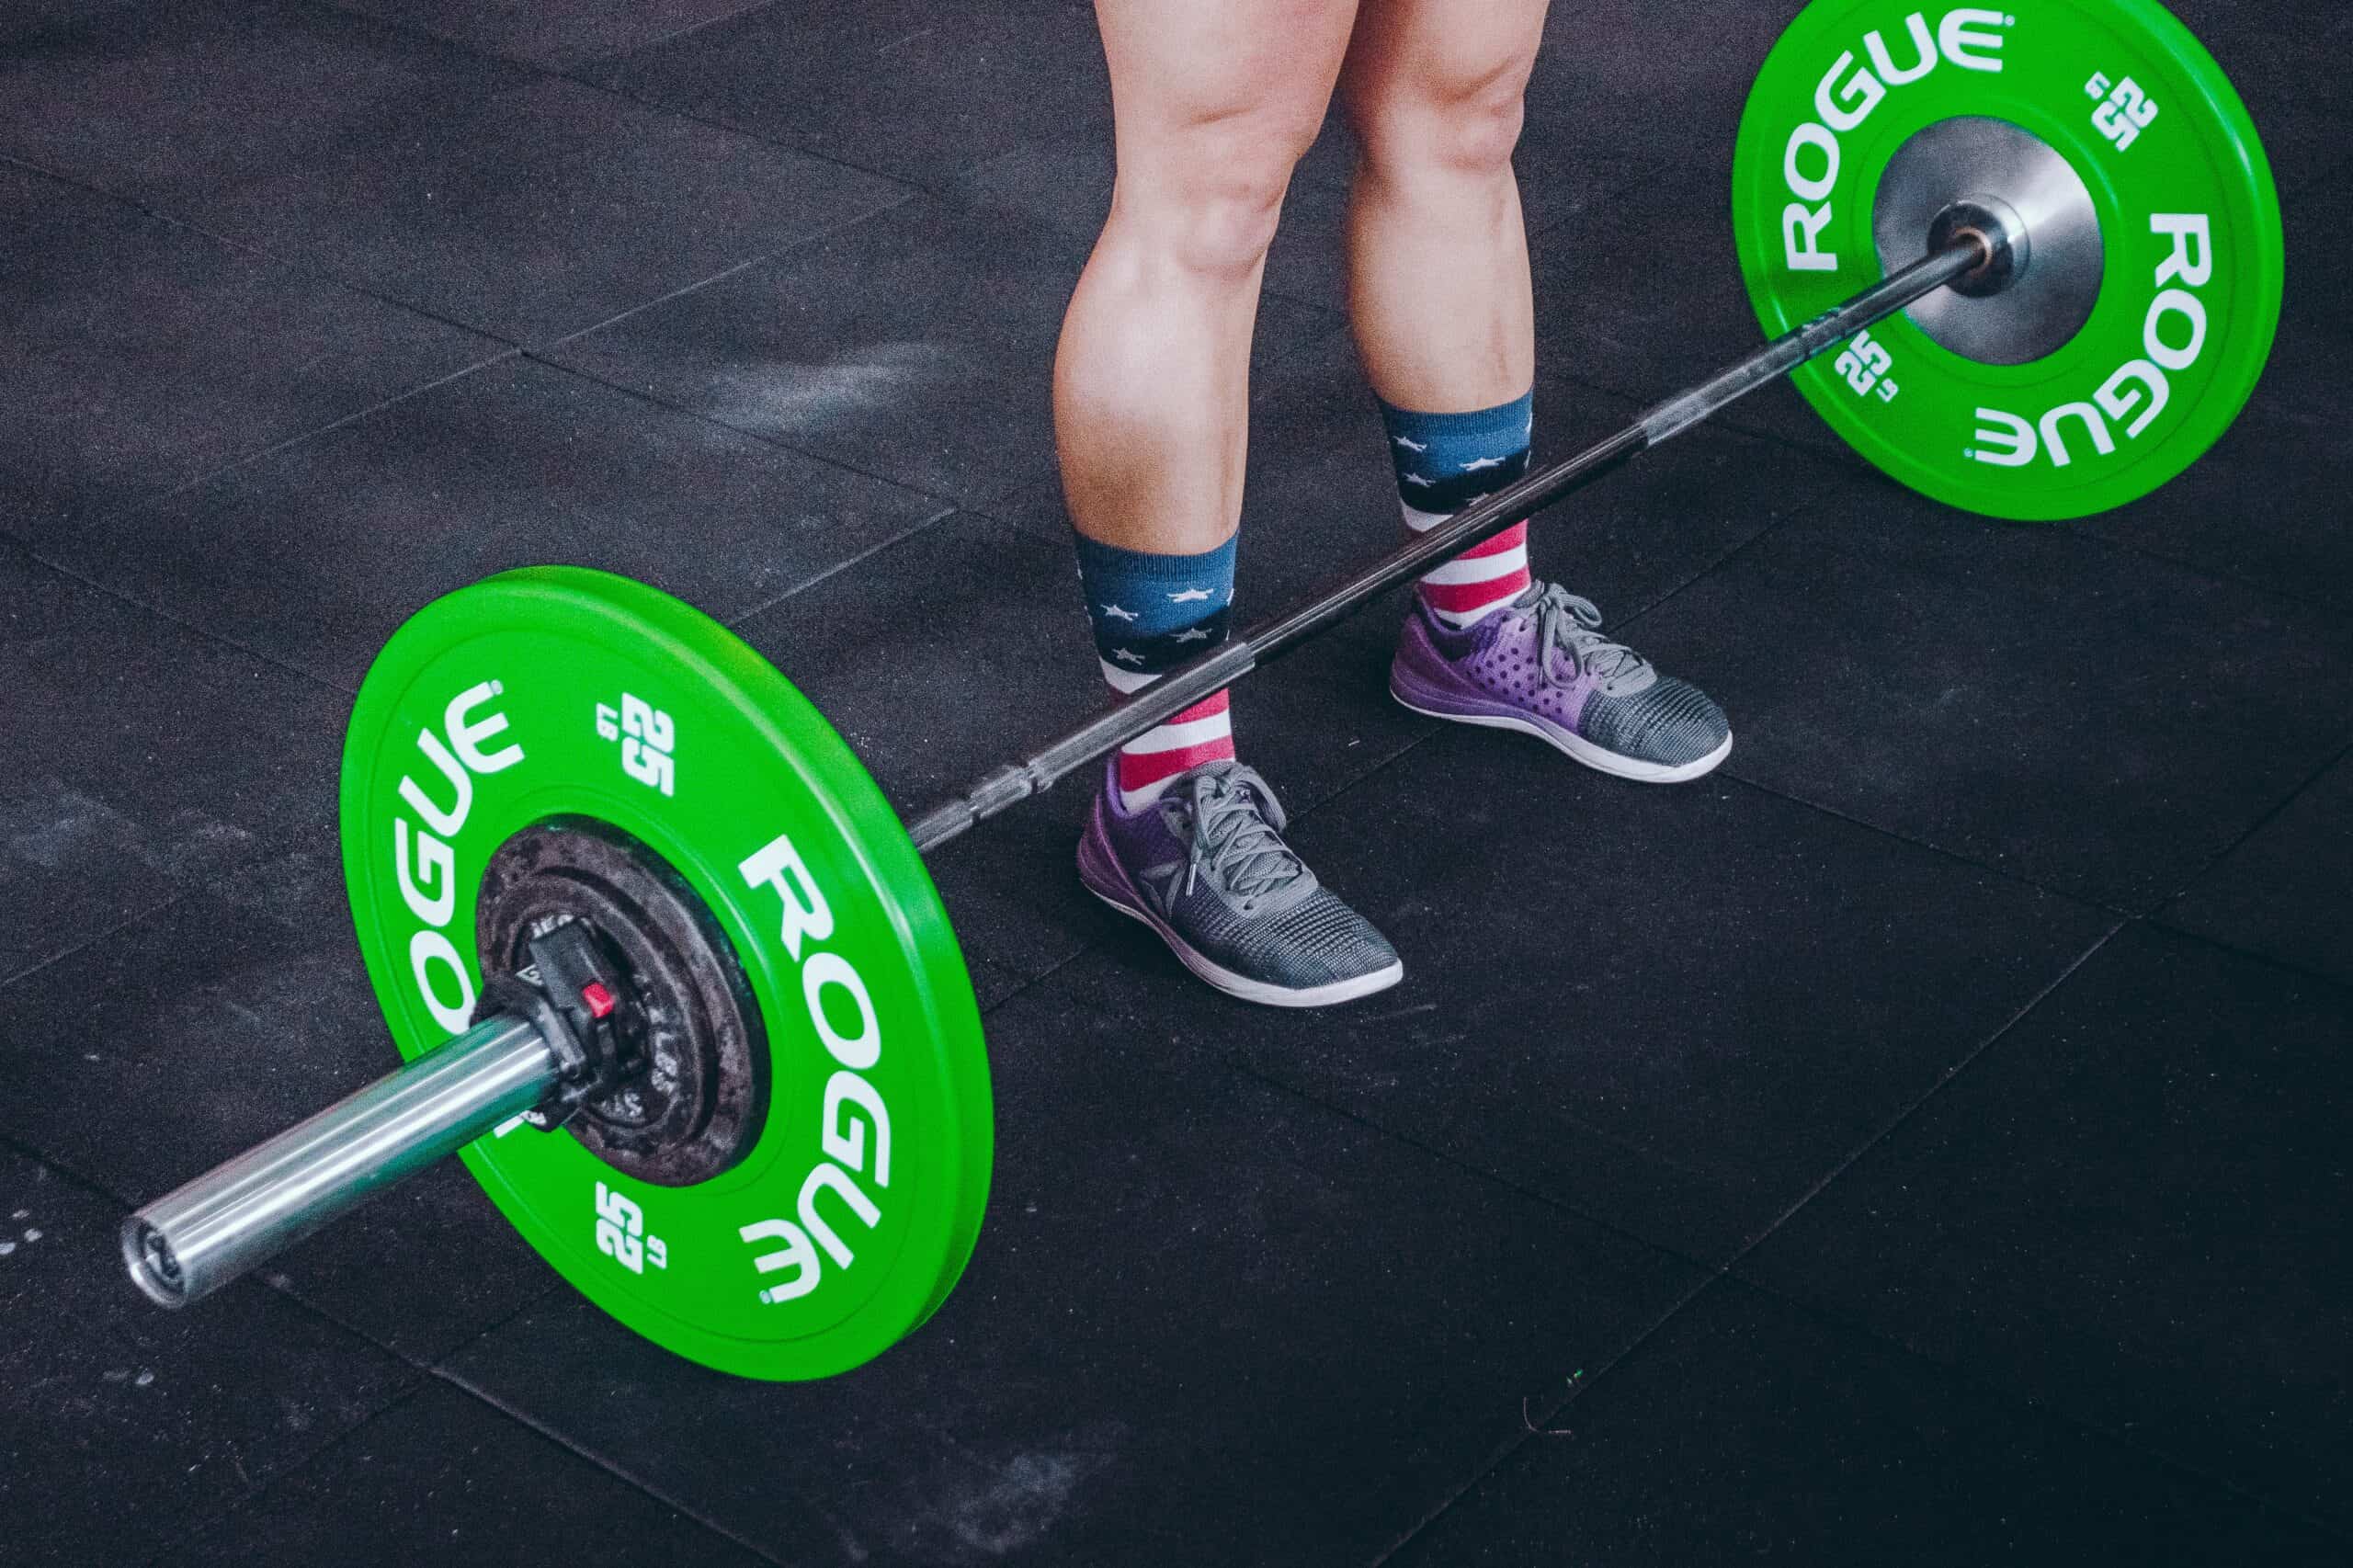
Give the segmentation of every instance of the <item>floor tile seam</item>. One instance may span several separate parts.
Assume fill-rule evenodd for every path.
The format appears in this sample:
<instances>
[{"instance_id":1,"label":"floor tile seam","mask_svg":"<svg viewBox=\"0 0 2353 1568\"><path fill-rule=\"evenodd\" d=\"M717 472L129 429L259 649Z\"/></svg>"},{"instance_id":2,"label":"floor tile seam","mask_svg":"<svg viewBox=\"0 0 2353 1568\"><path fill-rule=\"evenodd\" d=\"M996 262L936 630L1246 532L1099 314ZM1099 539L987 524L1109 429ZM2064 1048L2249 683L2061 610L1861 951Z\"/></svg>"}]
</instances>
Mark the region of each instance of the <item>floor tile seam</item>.
<instances>
[{"instance_id":1,"label":"floor tile seam","mask_svg":"<svg viewBox=\"0 0 2353 1568\"><path fill-rule=\"evenodd\" d=\"M46 1152L24 1134L0 1127L0 1147L53 1172L84 1193L127 1216L136 1207L125 1200L113 1185L79 1167L78 1164Z\"/></svg>"},{"instance_id":2,"label":"floor tile seam","mask_svg":"<svg viewBox=\"0 0 2353 1568\"><path fill-rule=\"evenodd\" d=\"M2127 920L2142 918L2146 911L2106 896L2095 897L2077 890L2036 879L2020 870L1978 859L1969 854L1796 793L1747 776L1728 760L1716 771L1726 780L1906 846L1926 852L1951 864L1991 876L2015 887L2064 902L2113 919Z\"/></svg>"},{"instance_id":3,"label":"floor tile seam","mask_svg":"<svg viewBox=\"0 0 2353 1568\"><path fill-rule=\"evenodd\" d=\"M471 376L523 357L521 350L507 345L491 356L403 389L336 418L240 454L158 492L91 512L92 523L114 522L153 511L238 472L381 414ZM60 571L70 570L60 563L44 561Z\"/></svg>"},{"instance_id":4,"label":"floor tile seam","mask_svg":"<svg viewBox=\"0 0 2353 1568\"><path fill-rule=\"evenodd\" d=\"M723 12L627 48L575 62L579 65L608 65L637 54L665 47L702 30L737 20L756 11L769 8L776 0L744 0L744 2Z\"/></svg>"},{"instance_id":5,"label":"floor tile seam","mask_svg":"<svg viewBox=\"0 0 2353 1568\"><path fill-rule=\"evenodd\" d=\"M1918 1348L1861 1319L1740 1270L1737 1259L1727 1270L1733 1283L1774 1299L1798 1312L1949 1378L2006 1410L2026 1412L2101 1439L2154 1465L2231 1494L2260 1510L2291 1519L2333 1539L2353 1542L2353 1529L2278 1497L2251 1490L2246 1484L2077 1409L2072 1402L1995 1381L1962 1359L1949 1360Z\"/></svg>"},{"instance_id":6,"label":"floor tile seam","mask_svg":"<svg viewBox=\"0 0 2353 1568\"><path fill-rule=\"evenodd\" d=\"M251 647L224 632L188 619L175 609L155 604L94 578L60 561L53 561L27 545L25 552L61 577L69 577L96 594L99 593L170 626L176 626L189 635L260 662L339 697L349 697L358 689L293 664L258 647ZM118 516L134 516L136 508L131 513L118 513Z\"/></svg>"},{"instance_id":7,"label":"floor tile seam","mask_svg":"<svg viewBox=\"0 0 2353 1568\"><path fill-rule=\"evenodd\" d=\"M778 1568L790 1568L785 1561L754 1540L663 1488L634 1474L590 1447L569 1437L549 1422L508 1402L449 1368L441 1366L426 1375L473 1400L664 1507ZM840 1525L828 1511L810 1499L801 1488L794 1487L791 1494L800 1505L837 1530Z\"/></svg>"},{"instance_id":8,"label":"floor tile seam","mask_svg":"<svg viewBox=\"0 0 2353 1568\"><path fill-rule=\"evenodd\" d=\"M527 348L517 351L522 359L666 413L679 416L791 456L877 483L949 510L966 510L957 499L896 478L788 441L777 436L730 424L698 409L670 401L654 392L601 376L595 371L551 358L540 350Z\"/></svg>"},{"instance_id":9,"label":"floor tile seam","mask_svg":"<svg viewBox=\"0 0 2353 1568\"><path fill-rule=\"evenodd\" d=\"M518 346L502 335L319 268L305 259L282 255L265 244L210 227L202 222L159 207L143 196L57 170L0 151L0 165L12 165L104 201L129 209L143 217L272 267L292 278L324 286L500 346L502 354L482 362L489 363ZM298 0L305 4L335 9L331 0ZM127 6L146 4L148 0L124 0Z\"/></svg>"},{"instance_id":10,"label":"floor tile seam","mask_svg":"<svg viewBox=\"0 0 2353 1568\"><path fill-rule=\"evenodd\" d=\"M1540 1419L1528 1421L1530 1437L1552 1425L1563 1409L1582 1397L1704 1293L1730 1278L1745 1287L1751 1282L1736 1273L1742 1263L1785 1223L1859 1160L1903 1126L1950 1082L2002 1038L2105 946L2122 926L2120 922L2008 1019L1875 1134L1844 1157L1782 1213L1740 1246L1721 1264L1709 1266L1706 1277L1679 1297L1650 1325L1606 1360L1590 1379L1582 1380L1543 1411ZM1492 1473L1493 1467L1465 1483L1374 1561L1373 1568L1389 1562ZM1504 1462L1529 1440L1525 1437L1507 1451Z\"/></svg>"},{"instance_id":11,"label":"floor tile seam","mask_svg":"<svg viewBox=\"0 0 2353 1568\"><path fill-rule=\"evenodd\" d=\"M947 196L949 187L928 184L902 174L857 162L835 152L817 150L796 141L663 102L609 82L598 81L579 74L583 69L628 58L636 49L569 67L531 66L544 77L575 85L658 116L754 142L783 153L893 185L903 190L903 199L920 195ZM733 20L773 4L773 0L760 0L740 11L714 19L714 23ZM700 31L701 23L685 31Z\"/></svg>"},{"instance_id":12,"label":"floor tile seam","mask_svg":"<svg viewBox=\"0 0 2353 1568\"><path fill-rule=\"evenodd\" d=\"M816 163L830 165L899 187L900 198L801 234L785 244L745 258L714 274L601 321L537 343L455 318L280 254L256 243L222 233L154 207L142 198L59 172L0 151L0 164L13 165L88 193L123 203L146 215L257 257L290 272L499 344L509 350L552 347L605 327L756 264L769 261L899 207L917 196L940 194L903 177L653 102L569 73L488 52L407 23L383 18L325 0L297 0L310 10L368 23L521 72L542 80L566 83L663 117L731 135ZM745 10L760 9L775 0L758 0Z\"/></svg>"},{"instance_id":13,"label":"floor tile seam","mask_svg":"<svg viewBox=\"0 0 2353 1568\"><path fill-rule=\"evenodd\" d=\"M1637 1249L1683 1266L1699 1275L1713 1276L1726 1266L1697 1256L1678 1245L1647 1235L1574 1201L1474 1162L1470 1157L1399 1127L1389 1126L1353 1108L1325 1099L1308 1089L1264 1071L1246 1058L1223 1052L1218 1058L1228 1070L1264 1087L1297 1100L1324 1115L1353 1125L1370 1137L1411 1150L1438 1164L1473 1179L1475 1185L1496 1187Z\"/></svg>"},{"instance_id":14,"label":"floor tile seam","mask_svg":"<svg viewBox=\"0 0 2353 1568\"><path fill-rule=\"evenodd\" d=\"M937 528L964 512L951 503L941 503L938 510L925 514L919 520L852 555L726 619L724 624L734 630L878 555Z\"/></svg>"},{"instance_id":15,"label":"floor tile seam","mask_svg":"<svg viewBox=\"0 0 2353 1568\"><path fill-rule=\"evenodd\" d=\"M421 1395L427 1381L420 1377L404 1385L392 1400L366 1415L312 1451L216 1506L201 1507L181 1524L183 1545L166 1548L142 1561L151 1568L169 1568L184 1560L186 1542L230 1521L259 1501L265 1494L308 1470L387 1415Z\"/></svg>"},{"instance_id":16,"label":"floor tile seam","mask_svg":"<svg viewBox=\"0 0 2353 1568\"><path fill-rule=\"evenodd\" d=\"M918 187L905 187L895 199L821 224L778 245L732 262L715 273L683 283L653 299L636 303L594 323L550 336L517 344L526 356L541 363L559 364L551 356L565 346L607 330L641 314L718 285L751 268L773 264L893 212L927 194ZM603 382L603 379L580 370L574 372Z\"/></svg>"},{"instance_id":17,"label":"floor tile seam","mask_svg":"<svg viewBox=\"0 0 2353 1568\"><path fill-rule=\"evenodd\" d=\"M1694 1282L1647 1325L1635 1332L1622 1346L1605 1357L1595 1358L1591 1376L1573 1379L1571 1387L1538 1411L1523 1405L1523 1433L1508 1439L1486 1465L1448 1494L1370 1561L1367 1568L1383 1568L1492 1477L1497 1474L1537 1437L1574 1435L1552 1426L1563 1409L1583 1396L1650 1341L1693 1301L1721 1281L1722 1275L1711 1272Z\"/></svg>"},{"instance_id":18,"label":"floor tile seam","mask_svg":"<svg viewBox=\"0 0 2353 1568\"><path fill-rule=\"evenodd\" d=\"M2058 531L2094 540L2119 551L2137 555L2222 585L2234 586L2317 612L2342 627L2353 629L2353 610L2343 605L2230 569L2189 559L2186 553L2175 553L2132 540L2093 532L2089 528L2063 523L2055 526ZM2073 520L2076 524L2089 523L2105 513Z\"/></svg>"},{"instance_id":19,"label":"floor tile seam","mask_svg":"<svg viewBox=\"0 0 2353 1568\"><path fill-rule=\"evenodd\" d=\"M1729 1274L1846 1174L1918 1118L1946 1090L2011 1034L2133 923L2119 917L2003 1021L1942 1072L1920 1094L1848 1153L1733 1254L1723 1264L1721 1272Z\"/></svg>"},{"instance_id":20,"label":"floor tile seam","mask_svg":"<svg viewBox=\"0 0 2353 1568\"><path fill-rule=\"evenodd\" d=\"M2254 963L2287 978L2319 986L2326 995L2353 999L2353 978L2326 971L2298 960L2167 922L2159 915L2134 917L2131 924L2136 927L2162 933L2166 937L2228 955L2235 960Z\"/></svg>"},{"instance_id":21,"label":"floor tile seam","mask_svg":"<svg viewBox=\"0 0 2353 1568\"><path fill-rule=\"evenodd\" d=\"M306 1296L300 1286L267 1267L280 1255L273 1254L255 1266L246 1278L331 1323L419 1374L433 1375L449 1359L543 1301L562 1287L558 1281L544 1281L523 1301L437 1355L421 1355L405 1350L327 1302ZM328 1224L339 1224L344 1216L337 1215ZM517 1244L525 1244L517 1234L514 1239Z\"/></svg>"},{"instance_id":22,"label":"floor tile seam","mask_svg":"<svg viewBox=\"0 0 2353 1568\"><path fill-rule=\"evenodd\" d=\"M160 916L186 900L189 895L186 890L174 892L161 902L145 906L55 953L37 960L27 967L0 978L0 994L140 925Z\"/></svg>"},{"instance_id":23,"label":"floor tile seam","mask_svg":"<svg viewBox=\"0 0 2353 1568\"><path fill-rule=\"evenodd\" d=\"M768 6L774 0L749 0L725 14L691 24L640 44L562 65L500 51L472 40L442 33L402 17L381 15L363 5L337 0L304 0L308 9L372 25L391 32L487 62L546 78L572 80L571 71L608 63Z\"/></svg>"},{"instance_id":24,"label":"floor tile seam","mask_svg":"<svg viewBox=\"0 0 2353 1568\"><path fill-rule=\"evenodd\" d=\"M2230 856L2287 812L2325 779L2328 774L2353 754L2353 732L2326 755L2308 774L2234 838L2184 878L2180 885L2172 892L2158 896L2145 915L2153 922L2191 892L2202 880Z\"/></svg>"}]
</instances>

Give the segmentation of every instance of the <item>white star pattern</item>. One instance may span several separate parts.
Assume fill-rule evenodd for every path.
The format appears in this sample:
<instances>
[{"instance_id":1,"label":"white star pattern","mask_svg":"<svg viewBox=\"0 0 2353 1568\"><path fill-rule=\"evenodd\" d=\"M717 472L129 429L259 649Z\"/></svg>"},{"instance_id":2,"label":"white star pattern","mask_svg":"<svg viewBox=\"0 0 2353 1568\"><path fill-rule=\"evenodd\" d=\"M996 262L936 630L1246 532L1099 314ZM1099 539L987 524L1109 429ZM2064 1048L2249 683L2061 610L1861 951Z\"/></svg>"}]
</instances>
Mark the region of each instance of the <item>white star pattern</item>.
<instances>
[{"instance_id":1,"label":"white star pattern","mask_svg":"<svg viewBox=\"0 0 2353 1568\"><path fill-rule=\"evenodd\" d=\"M1425 453L1428 449L1427 443L1418 443L1403 437L1392 437L1394 445L1415 453Z\"/></svg>"},{"instance_id":2,"label":"white star pattern","mask_svg":"<svg viewBox=\"0 0 2353 1568\"><path fill-rule=\"evenodd\" d=\"M1114 651L1113 656L1115 660L1139 665L1143 663L1142 656L1128 649L1119 649Z\"/></svg>"},{"instance_id":3,"label":"white star pattern","mask_svg":"<svg viewBox=\"0 0 2353 1568\"><path fill-rule=\"evenodd\" d=\"M1137 614L1114 604L1105 604L1102 612L1106 619L1114 619L1132 622L1138 619Z\"/></svg>"},{"instance_id":4,"label":"white star pattern","mask_svg":"<svg viewBox=\"0 0 2353 1568\"><path fill-rule=\"evenodd\" d=\"M1210 591L1196 588L1168 594L1167 597L1172 603L1180 604L1208 601L1213 597Z\"/></svg>"}]
</instances>

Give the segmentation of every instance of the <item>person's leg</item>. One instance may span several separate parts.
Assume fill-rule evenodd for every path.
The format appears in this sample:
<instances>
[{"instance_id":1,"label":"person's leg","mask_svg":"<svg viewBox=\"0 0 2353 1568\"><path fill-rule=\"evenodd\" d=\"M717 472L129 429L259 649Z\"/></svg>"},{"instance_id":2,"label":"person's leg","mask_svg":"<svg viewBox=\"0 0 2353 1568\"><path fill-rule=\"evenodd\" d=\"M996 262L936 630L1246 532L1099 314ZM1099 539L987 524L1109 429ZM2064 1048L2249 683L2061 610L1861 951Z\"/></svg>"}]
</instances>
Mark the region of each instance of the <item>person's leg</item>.
<instances>
[{"instance_id":1,"label":"person's leg","mask_svg":"<svg viewBox=\"0 0 2353 1568\"><path fill-rule=\"evenodd\" d=\"M1546 0L1365 0L1342 79L1347 108L1362 152L1349 212L1349 304L1360 356L1382 409L1407 526L1423 530L1520 476L1528 460L1534 356L1530 269L1512 153L1521 127L1523 94L1539 45ZM1453 626L1465 626L1519 596L1529 584L1523 524L1428 574L1422 600Z\"/></svg>"},{"instance_id":2,"label":"person's leg","mask_svg":"<svg viewBox=\"0 0 2353 1568\"><path fill-rule=\"evenodd\" d=\"M1111 212L1068 307L1053 374L1056 434L1068 509L1081 539L1082 574L1105 676L1117 691L1131 693L1179 659L1223 639L1230 605L1246 440L1248 358L1265 257L1294 163L1316 134L1346 49L1357 0L1099 0L1097 13L1112 83L1117 167ZM1123 749L1120 785L1130 809L1146 802L1186 767L1233 753L1222 693Z\"/></svg>"},{"instance_id":3,"label":"person's leg","mask_svg":"<svg viewBox=\"0 0 2353 1568\"><path fill-rule=\"evenodd\" d=\"M1545 10L1544 0L1364 0L1341 85L1362 151L1349 222L1350 310L1360 355L1382 408L1406 526L1425 530L1521 475L1528 466L1534 355L1529 256L1512 159ZM1587 601L1530 577L1524 522L1434 570L1422 581L1390 676L1392 693L1407 706L1434 716L1534 733L1579 761L1625 778L1672 782L1711 771L1731 750L1730 728L1713 701L1602 634L1600 613Z\"/></svg>"},{"instance_id":4,"label":"person's leg","mask_svg":"<svg viewBox=\"0 0 2353 1568\"><path fill-rule=\"evenodd\" d=\"M1357 0L1097 0L1113 90L1117 168L1112 210L1068 309L1055 365L1053 410L1065 494L1079 540L1081 575L1106 680L1120 693L1134 693L1180 660L1215 646L1227 633L1246 441L1248 356L1266 254L1294 163L1316 135L1347 45ZM1082 879L1101 899L1154 928L1194 974L1233 995L1290 1006L1339 1002L1394 984L1404 971L1389 944L1334 896L1281 842L1282 812L1261 778L1236 762L1223 693L1142 735L1112 758L1078 854Z\"/></svg>"}]
</instances>

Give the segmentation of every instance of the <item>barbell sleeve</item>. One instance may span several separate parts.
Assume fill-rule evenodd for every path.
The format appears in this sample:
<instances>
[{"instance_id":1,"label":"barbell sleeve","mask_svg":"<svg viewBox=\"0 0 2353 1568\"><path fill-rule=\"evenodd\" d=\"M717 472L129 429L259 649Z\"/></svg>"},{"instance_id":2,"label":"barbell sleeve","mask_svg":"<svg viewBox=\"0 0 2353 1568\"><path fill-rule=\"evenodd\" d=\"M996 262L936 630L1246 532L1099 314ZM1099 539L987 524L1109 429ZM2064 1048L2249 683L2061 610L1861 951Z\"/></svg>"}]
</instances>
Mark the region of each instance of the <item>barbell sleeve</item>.
<instances>
[{"instance_id":1,"label":"barbell sleeve","mask_svg":"<svg viewBox=\"0 0 2353 1568\"><path fill-rule=\"evenodd\" d=\"M544 1100L563 1077L563 1059L537 1025L517 1017L496 1014L308 1119L137 1210L122 1224L121 1249L133 1279L151 1299L166 1307L180 1307L227 1283L380 1192Z\"/></svg>"},{"instance_id":2,"label":"barbell sleeve","mask_svg":"<svg viewBox=\"0 0 2353 1568\"><path fill-rule=\"evenodd\" d=\"M1491 538L1790 372L1833 347L1990 263L2008 241L1962 228L1948 243L1798 328L1779 335L1710 378L1646 409L1621 429L1572 456L1491 494L1307 602L1178 665L1110 710L1068 732L1025 760L996 770L914 823L908 831L919 850L927 852L1194 705L1332 625L1372 597Z\"/></svg>"}]
</instances>

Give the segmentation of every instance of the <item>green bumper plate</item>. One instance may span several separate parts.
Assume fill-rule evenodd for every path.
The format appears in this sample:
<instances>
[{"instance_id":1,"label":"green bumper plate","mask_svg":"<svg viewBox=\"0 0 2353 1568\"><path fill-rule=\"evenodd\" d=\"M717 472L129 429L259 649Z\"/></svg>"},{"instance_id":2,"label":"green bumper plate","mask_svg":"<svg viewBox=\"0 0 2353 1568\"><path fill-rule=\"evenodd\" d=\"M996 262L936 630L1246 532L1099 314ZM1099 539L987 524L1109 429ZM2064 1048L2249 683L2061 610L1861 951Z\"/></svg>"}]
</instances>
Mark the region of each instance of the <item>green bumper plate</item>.
<instances>
[{"instance_id":1,"label":"green bumper plate","mask_svg":"<svg viewBox=\"0 0 2353 1568\"><path fill-rule=\"evenodd\" d=\"M654 590L600 572L547 567L502 574L433 602L392 637L362 685L347 737L342 781L342 843L358 938L398 1049L412 1059L461 1027L480 984L473 925L476 890L489 857L514 832L554 817L586 816L616 825L664 858L706 902L742 961L765 1022L772 1071L767 1124L743 1162L704 1184L678 1188L637 1183L598 1160L571 1136L513 1124L472 1144L462 1157L518 1232L583 1293L631 1329L690 1359L735 1374L781 1381L824 1377L865 1362L924 1322L950 1290L975 1243L992 1165L992 1118L986 1060L971 982L918 852L858 759L791 684L714 620Z\"/></svg>"},{"instance_id":2,"label":"green bumper plate","mask_svg":"<svg viewBox=\"0 0 2353 1568\"><path fill-rule=\"evenodd\" d=\"M1764 330L1776 335L1807 321L1885 275L1871 230L1877 192L1891 158L1918 131L1959 117L1989 117L2023 129L2058 153L2088 189L2105 249L2097 297L2082 326L2063 345L2024 364L1988 364L1951 352L1902 316L1797 372L1799 389L1841 436L1889 475L1930 496L1984 515L2037 521L2077 517L2125 504L2170 480L2220 437L2251 392L2270 348L2281 297L2283 241L2276 188L2251 119L2218 65L2184 27L2152 0L2020 0L2006 7L1922 7L1904 0L1817 0L1798 17L1770 53L1745 110L1735 153L1733 216L1745 278Z\"/></svg>"}]
</instances>

